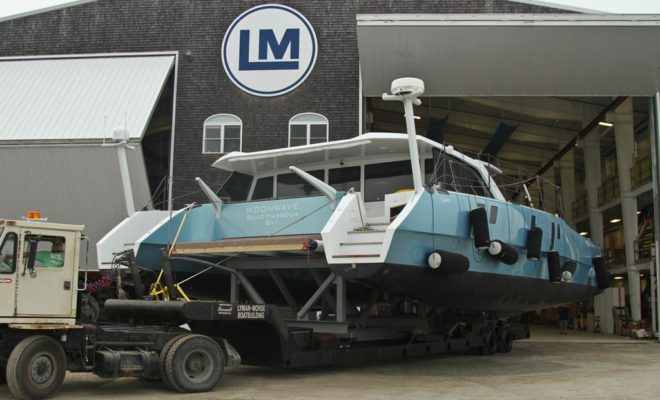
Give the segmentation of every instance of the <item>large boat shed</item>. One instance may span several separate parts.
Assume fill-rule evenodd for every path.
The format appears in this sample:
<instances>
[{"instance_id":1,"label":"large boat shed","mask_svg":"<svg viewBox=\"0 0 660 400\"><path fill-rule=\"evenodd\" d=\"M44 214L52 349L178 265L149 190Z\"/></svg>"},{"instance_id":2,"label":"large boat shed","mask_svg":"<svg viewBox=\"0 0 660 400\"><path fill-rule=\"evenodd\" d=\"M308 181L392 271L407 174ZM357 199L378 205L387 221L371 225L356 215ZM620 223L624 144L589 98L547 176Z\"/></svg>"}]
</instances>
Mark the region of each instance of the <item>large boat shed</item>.
<instances>
[{"instance_id":1,"label":"large boat shed","mask_svg":"<svg viewBox=\"0 0 660 400\"><path fill-rule=\"evenodd\" d=\"M199 176L216 190L227 177L210 166L222 155L233 150L251 151L348 138L367 132L404 132L406 124L399 108L380 99L394 78L413 75L426 81L426 93L418 110L417 133L491 159L502 160L501 169L529 184L538 206L561 215L580 232L602 246L612 274L618 304L626 303L633 321L645 321L657 331L659 297L654 289L658 267L660 200L658 196L658 111L660 107L660 15L618 15L584 12L534 1L479 0L475 1L286 1L275 4L265 1L184 2L172 0L88 0L0 21L0 156L2 160L0 216L19 219L29 208L39 209L53 221L86 224L91 240L96 240L130 213L143 208L174 209L206 199L193 179ZM129 168L121 168L124 153ZM555 189L541 189L544 182Z\"/></svg>"}]
</instances>

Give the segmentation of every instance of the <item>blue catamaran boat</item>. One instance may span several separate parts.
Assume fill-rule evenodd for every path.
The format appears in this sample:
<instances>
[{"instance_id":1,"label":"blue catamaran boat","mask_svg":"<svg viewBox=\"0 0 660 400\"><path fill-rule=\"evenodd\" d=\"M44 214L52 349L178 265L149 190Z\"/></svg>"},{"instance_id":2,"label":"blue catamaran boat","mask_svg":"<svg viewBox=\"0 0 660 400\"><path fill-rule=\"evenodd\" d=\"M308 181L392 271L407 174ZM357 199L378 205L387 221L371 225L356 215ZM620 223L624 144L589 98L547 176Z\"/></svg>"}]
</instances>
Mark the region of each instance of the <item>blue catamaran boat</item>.
<instances>
[{"instance_id":1,"label":"blue catamaran boat","mask_svg":"<svg viewBox=\"0 0 660 400\"><path fill-rule=\"evenodd\" d=\"M281 303L290 306L299 320L308 319L309 313L329 303L327 314L345 320L345 313L374 313L384 303L390 308L414 304L439 309L507 315L585 299L608 287L609 277L598 247L571 228L560 217L526 205L514 204L506 199L493 178L501 171L488 163L467 156L452 148L416 135L412 109L423 92L422 81L410 77L393 81L392 92L383 98L404 103L408 134L370 133L346 140L248 153L233 152L218 159L212 166L233 173L219 193L198 180L210 203L173 212L139 235L133 247L139 267L160 270L164 257L176 275L187 276L204 271L204 275L185 282L189 291L195 286L226 295L229 302L246 295L255 303Z\"/></svg>"}]
</instances>

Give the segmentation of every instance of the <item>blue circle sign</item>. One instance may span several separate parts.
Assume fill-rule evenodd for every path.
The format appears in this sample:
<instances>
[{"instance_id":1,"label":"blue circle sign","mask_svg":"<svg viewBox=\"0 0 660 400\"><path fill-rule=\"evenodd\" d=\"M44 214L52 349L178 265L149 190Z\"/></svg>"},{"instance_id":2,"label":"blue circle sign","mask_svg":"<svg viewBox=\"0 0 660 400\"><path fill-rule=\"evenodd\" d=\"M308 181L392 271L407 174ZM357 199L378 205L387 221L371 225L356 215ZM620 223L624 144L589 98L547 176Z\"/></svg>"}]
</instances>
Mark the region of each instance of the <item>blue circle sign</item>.
<instances>
[{"instance_id":1,"label":"blue circle sign","mask_svg":"<svg viewBox=\"0 0 660 400\"><path fill-rule=\"evenodd\" d=\"M223 67L233 83L243 90L254 95L266 97L277 96L292 91L308 77L315 65L318 49L317 39L313 28L309 22L302 14L290 7L277 4L267 4L251 8L239 15L230 25L224 37L221 50Z\"/></svg>"}]
</instances>

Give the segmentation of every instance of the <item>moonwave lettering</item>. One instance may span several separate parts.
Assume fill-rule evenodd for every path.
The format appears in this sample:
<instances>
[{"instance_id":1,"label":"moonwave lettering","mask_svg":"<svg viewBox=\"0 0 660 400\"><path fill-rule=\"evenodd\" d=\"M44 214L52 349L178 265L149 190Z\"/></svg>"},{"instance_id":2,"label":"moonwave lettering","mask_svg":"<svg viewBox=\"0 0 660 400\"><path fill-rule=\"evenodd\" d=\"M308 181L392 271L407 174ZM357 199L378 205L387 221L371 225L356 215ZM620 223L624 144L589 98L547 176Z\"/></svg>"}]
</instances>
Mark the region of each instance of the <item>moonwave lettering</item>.
<instances>
[{"instance_id":1,"label":"moonwave lettering","mask_svg":"<svg viewBox=\"0 0 660 400\"><path fill-rule=\"evenodd\" d=\"M248 207L246 210L246 217L248 221L262 221L267 225L272 225L276 224L278 220L299 217L298 207L298 203L287 203L285 204L263 205Z\"/></svg>"}]
</instances>

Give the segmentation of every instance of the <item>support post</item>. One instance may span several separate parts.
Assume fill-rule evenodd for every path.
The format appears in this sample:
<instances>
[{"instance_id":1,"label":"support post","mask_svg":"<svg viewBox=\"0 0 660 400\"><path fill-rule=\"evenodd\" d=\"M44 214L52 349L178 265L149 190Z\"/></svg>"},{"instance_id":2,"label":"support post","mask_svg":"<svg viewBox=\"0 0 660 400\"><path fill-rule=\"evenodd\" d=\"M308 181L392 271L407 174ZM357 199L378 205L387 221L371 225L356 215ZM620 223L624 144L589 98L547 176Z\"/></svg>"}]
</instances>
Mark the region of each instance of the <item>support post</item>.
<instances>
[{"instance_id":1,"label":"support post","mask_svg":"<svg viewBox=\"0 0 660 400\"><path fill-rule=\"evenodd\" d=\"M561 198L564 220L573 226L572 204L575 199L575 160L574 151L569 151L559 162L560 168Z\"/></svg>"},{"instance_id":2,"label":"support post","mask_svg":"<svg viewBox=\"0 0 660 400\"><path fill-rule=\"evenodd\" d=\"M654 284L653 275L655 275L655 312L654 315L656 323L655 332L660 334L660 284L656 281L660 280L660 184L660 92L657 92L652 101L654 106L650 108L652 111L652 127L651 136L653 186L654 227L654 265L650 268L655 270L655 274L651 275L651 285Z\"/></svg>"},{"instance_id":3,"label":"support post","mask_svg":"<svg viewBox=\"0 0 660 400\"><path fill-rule=\"evenodd\" d=\"M134 198L131 185L130 176L126 151L127 143L120 143L117 147L117 152L120 171L121 179L125 202L127 214L129 217L135 214Z\"/></svg>"},{"instance_id":4,"label":"support post","mask_svg":"<svg viewBox=\"0 0 660 400\"><path fill-rule=\"evenodd\" d=\"M584 137L584 153L585 175L590 178L585 180L587 193L590 228L590 236L592 241L599 246L603 247L603 224L602 215L599 209L598 200L598 188L602 181L600 163L600 140L598 131L592 131Z\"/></svg>"},{"instance_id":5,"label":"support post","mask_svg":"<svg viewBox=\"0 0 660 400\"><path fill-rule=\"evenodd\" d=\"M346 292L345 279L342 277L337 277L335 281L337 287L336 296L337 303L336 304L336 322L346 322Z\"/></svg>"},{"instance_id":6,"label":"support post","mask_svg":"<svg viewBox=\"0 0 660 400\"><path fill-rule=\"evenodd\" d=\"M257 304L264 304L266 303L242 272L236 270L236 275L238 279L241 283L243 287L252 301Z\"/></svg>"},{"instance_id":7,"label":"support post","mask_svg":"<svg viewBox=\"0 0 660 400\"><path fill-rule=\"evenodd\" d=\"M169 300L172 301L178 300L178 294L174 282L169 258L163 257L164 260L162 265L163 277L164 282L166 287L165 288L167 292Z\"/></svg>"},{"instance_id":8,"label":"support post","mask_svg":"<svg viewBox=\"0 0 660 400\"><path fill-rule=\"evenodd\" d=\"M330 309L336 312L335 299L330 292L325 291L322 293L324 304ZM318 271L314 269L309 269L310 273L315 281L318 285L322 285L323 281Z\"/></svg>"},{"instance_id":9,"label":"support post","mask_svg":"<svg viewBox=\"0 0 660 400\"><path fill-rule=\"evenodd\" d=\"M328 277L323 281L319 287L301 309L297 312L297 319L302 319L305 315L318 300L326 290L334 281L336 277L333 273L330 273Z\"/></svg>"},{"instance_id":10,"label":"support post","mask_svg":"<svg viewBox=\"0 0 660 400\"><path fill-rule=\"evenodd\" d=\"M633 110L632 99L628 97L614 112L613 117L617 159L617 170L620 188L625 251L631 314L632 319L638 322L641 318L641 303L640 272L634 269L636 262L636 243L638 225L637 220L637 199L631 192L631 180L630 171L633 161L634 137Z\"/></svg>"},{"instance_id":11,"label":"support post","mask_svg":"<svg viewBox=\"0 0 660 400\"><path fill-rule=\"evenodd\" d=\"M238 302L239 283L236 275L234 274L230 274L230 303L235 304Z\"/></svg>"},{"instance_id":12,"label":"support post","mask_svg":"<svg viewBox=\"0 0 660 400\"><path fill-rule=\"evenodd\" d=\"M277 271L270 269L268 271L275 283L287 303L293 310L297 310L298 306L295 300L285 284L283 280Z\"/></svg>"}]
</instances>

